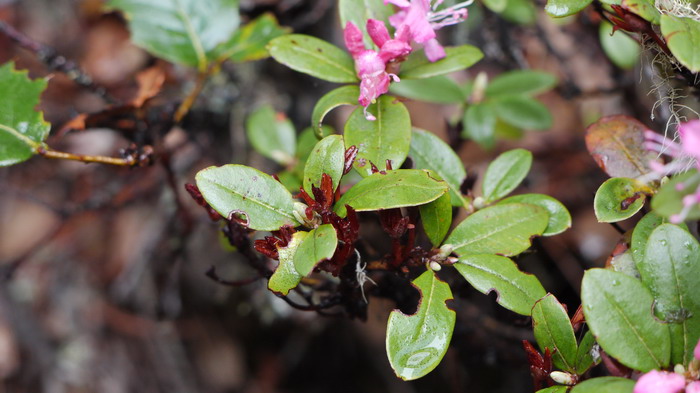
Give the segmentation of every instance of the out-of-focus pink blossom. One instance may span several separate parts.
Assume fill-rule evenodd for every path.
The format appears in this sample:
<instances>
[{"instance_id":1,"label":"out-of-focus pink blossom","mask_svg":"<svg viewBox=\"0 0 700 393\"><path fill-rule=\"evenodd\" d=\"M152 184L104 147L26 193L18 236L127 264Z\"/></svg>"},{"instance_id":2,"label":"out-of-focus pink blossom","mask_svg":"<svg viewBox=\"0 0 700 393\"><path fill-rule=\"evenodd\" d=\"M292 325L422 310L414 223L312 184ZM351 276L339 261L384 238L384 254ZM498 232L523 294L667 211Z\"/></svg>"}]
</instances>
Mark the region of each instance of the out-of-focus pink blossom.
<instances>
[{"instance_id":1,"label":"out-of-focus pink blossom","mask_svg":"<svg viewBox=\"0 0 700 393\"><path fill-rule=\"evenodd\" d=\"M386 71L386 67L389 62L408 55L411 51L410 45L406 41L391 38L387 29L383 22L371 19L367 23L367 31L374 43L379 47L379 51L368 49L364 45L362 33L358 27L349 21L344 30L344 41L355 62L355 68L360 81L360 94L358 101L365 109L365 117L369 120L376 120L374 116L367 111L367 107L372 103L376 102L377 98L388 91L391 80L400 81L397 76Z\"/></svg>"},{"instance_id":2,"label":"out-of-focus pink blossom","mask_svg":"<svg viewBox=\"0 0 700 393\"><path fill-rule=\"evenodd\" d=\"M700 381L694 381L687 385L686 388L685 393L700 393Z\"/></svg>"},{"instance_id":3,"label":"out-of-focus pink blossom","mask_svg":"<svg viewBox=\"0 0 700 393\"><path fill-rule=\"evenodd\" d=\"M641 376L635 385L633 393L678 393L684 390L686 384L685 379L682 375L670 372L653 370Z\"/></svg>"},{"instance_id":4,"label":"out-of-focus pink blossom","mask_svg":"<svg viewBox=\"0 0 700 393\"><path fill-rule=\"evenodd\" d=\"M401 9L389 18L390 22L398 31L406 27L407 39L424 45L426 57L433 62L445 57L445 50L437 40L435 31L443 27L461 22L467 18L468 14L466 7L474 1L465 1L438 11L437 7L444 1L442 0L428 0L384 0L385 4L393 4Z\"/></svg>"},{"instance_id":5,"label":"out-of-focus pink blossom","mask_svg":"<svg viewBox=\"0 0 700 393\"><path fill-rule=\"evenodd\" d=\"M661 154L666 154L674 159L668 163L664 165L656 161L651 162L652 169L659 177L682 172L687 170L693 166L700 169L700 120L694 120L679 124L678 128L679 142L672 141L650 130L645 131L645 145L646 149ZM683 206L682 211L670 217L671 223L679 223L684 221L694 206L700 204L700 186L694 193L687 195L683 198ZM679 184L678 192L685 190L685 184Z\"/></svg>"},{"instance_id":6,"label":"out-of-focus pink blossom","mask_svg":"<svg viewBox=\"0 0 700 393\"><path fill-rule=\"evenodd\" d=\"M700 339L694 349L694 355L695 359L700 360Z\"/></svg>"}]
</instances>

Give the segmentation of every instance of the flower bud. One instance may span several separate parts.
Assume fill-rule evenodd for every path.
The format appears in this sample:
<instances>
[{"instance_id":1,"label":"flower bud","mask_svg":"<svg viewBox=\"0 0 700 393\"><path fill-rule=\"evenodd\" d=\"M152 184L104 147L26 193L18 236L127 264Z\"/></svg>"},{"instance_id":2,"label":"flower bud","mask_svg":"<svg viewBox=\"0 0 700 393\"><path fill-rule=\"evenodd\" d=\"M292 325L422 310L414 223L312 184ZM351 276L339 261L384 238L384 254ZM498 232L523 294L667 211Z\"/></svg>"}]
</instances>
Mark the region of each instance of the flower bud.
<instances>
[{"instance_id":1,"label":"flower bud","mask_svg":"<svg viewBox=\"0 0 700 393\"><path fill-rule=\"evenodd\" d=\"M433 261L429 263L429 268L434 271L436 272L441 270L442 266L437 262Z\"/></svg>"},{"instance_id":2,"label":"flower bud","mask_svg":"<svg viewBox=\"0 0 700 393\"><path fill-rule=\"evenodd\" d=\"M554 371L550 373L550 378L557 383L569 386L574 385L576 382L576 377L573 375L569 373L558 371Z\"/></svg>"}]
</instances>

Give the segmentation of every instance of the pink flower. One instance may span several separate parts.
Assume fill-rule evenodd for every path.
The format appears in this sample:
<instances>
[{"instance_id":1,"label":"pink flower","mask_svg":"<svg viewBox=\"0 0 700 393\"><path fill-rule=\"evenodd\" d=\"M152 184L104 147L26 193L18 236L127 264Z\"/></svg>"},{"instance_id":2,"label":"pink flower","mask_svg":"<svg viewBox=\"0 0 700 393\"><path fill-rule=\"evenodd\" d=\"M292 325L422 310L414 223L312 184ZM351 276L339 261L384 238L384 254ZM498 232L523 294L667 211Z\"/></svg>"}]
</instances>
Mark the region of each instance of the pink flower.
<instances>
[{"instance_id":1,"label":"pink flower","mask_svg":"<svg viewBox=\"0 0 700 393\"><path fill-rule=\"evenodd\" d=\"M665 154L672 157L672 161L664 165L656 161L651 162L651 166L655 173L660 177L685 171L693 166L700 169L700 120L694 120L679 124L678 128L679 142L672 141L650 130L645 131L645 136L646 140L645 145L646 149L661 154ZM683 199L683 206L682 211L670 217L671 223L678 223L683 222L694 206L700 203L700 187L698 187L693 194L686 195ZM685 185L680 183L678 191L684 191Z\"/></svg>"},{"instance_id":2,"label":"pink flower","mask_svg":"<svg viewBox=\"0 0 700 393\"><path fill-rule=\"evenodd\" d=\"M694 355L695 359L700 360L700 339L694 349Z\"/></svg>"},{"instance_id":3,"label":"pink flower","mask_svg":"<svg viewBox=\"0 0 700 393\"><path fill-rule=\"evenodd\" d=\"M682 375L663 371L653 370L641 376L635 385L633 393L679 393L684 389L686 384L685 379Z\"/></svg>"},{"instance_id":4,"label":"pink flower","mask_svg":"<svg viewBox=\"0 0 700 393\"><path fill-rule=\"evenodd\" d=\"M700 381L694 381L687 385L686 388L685 393L700 393Z\"/></svg>"},{"instance_id":5,"label":"pink flower","mask_svg":"<svg viewBox=\"0 0 700 393\"><path fill-rule=\"evenodd\" d=\"M437 40L435 31L443 27L461 22L467 18L468 13L465 7L471 4L473 0L463 2L439 11L435 10L444 0L435 0L431 7L431 0L384 0L385 4L393 4L399 7L400 11L390 17L389 21L397 30L397 36L407 34L404 38L424 45L426 57L433 62L445 57L445 50ZM401 28L407 28L404 32Z\"/></svg>"},{"instance_id":6,"label":"pink flower","mask_svg":"<svg viewBox=\"0 0 700 393\"><path fill-rule=\"evenodd\" d=\"M374 43L379 47L379 51L367 49L364 44L362 33L358 27L349 21L344 30L344 40L347 48L355 61L355 66L357 74L360 79L360 95L357 101L364 107L365 117L369 120L377 120L374 116L367 111L367 107L372 103L376 102L377 98L388 91L391 80L400 81L397 76L386 71L387 64L410 53L412 48L406 41L391 38L387 29L383 22L371 19L367 23L367 31Z\"/></svg>"}]
</instances>

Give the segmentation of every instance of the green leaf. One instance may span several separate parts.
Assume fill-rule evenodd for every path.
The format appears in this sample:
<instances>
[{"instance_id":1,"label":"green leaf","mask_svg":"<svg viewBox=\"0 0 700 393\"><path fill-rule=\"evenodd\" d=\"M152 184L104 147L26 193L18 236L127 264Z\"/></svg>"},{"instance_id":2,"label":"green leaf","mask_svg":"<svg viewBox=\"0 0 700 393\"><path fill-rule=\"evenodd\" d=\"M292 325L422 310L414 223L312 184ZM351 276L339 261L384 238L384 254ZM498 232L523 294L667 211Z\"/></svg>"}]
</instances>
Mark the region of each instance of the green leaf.
<instances>
[{"instance_id":1,"label":"green leaf","mask_svg":"<svg viewBox=\"0 0 700 393\"><path fill-rule=\"evenodd\" d=\"M582 10L590 4L593 0L548 0L544 10L551 16L556 17L563 17L575 14Z\"/></svg>"},{"instance_id":2,"label":"green leaf","mask_svg":"<svg viewBox=\"0 0 700 393\"><path fill-rule=\"evenodd\" d=\"M299 231L292 234L292 239L286 247L278 247L279 261L278 266L268 281L268 288L272 291L286 296L290 290L296 287L304 276L296 271L294 260L300 246L309 236L310 232Z\"/></svg>"},{"instance_id":3,"label":"green leaf","mask_svg":"<svg viewBox=\"0 0 700 393\"><path fill-rule=\"evenodd\" d=\"M322 177L324 173L331 177L334 191L337 189L343 174L345 157L344 158L345 149L342 135L331 135L318 142L312 151L305 165L303 185L307 193L313 197L312 184L320 189Z\"/></svg>"},{"instance_id":4,"label":"green leaf","mask_svg":"<svg viewBox=\"0 0 700 393\"><path fill-rule=\"evenodd\" d=\"M577 344L575 334L566 310L552 294L548 294L541 299L537 301L532 309L532 318L534 334L540 348L543 353L547 347L553 352L552 359L553 363L557 368L574 373L576 369Z\"/></svg>"},{"instance_id":5,"label":"green leaf","mask_svg":"<svg viewBox=\"0 0 700 393\"><path fill-rule=\"evenodd\" d=\"M609 264L613 271L624 273L629 276L638 279L640 278L639 270L638 272L635 261L630 249L619 254L613 253L609 258ZM620 241L624 243L624 239Z\"/></svg>"},{"instance_id":6,"label":"green leaf","mask_svg":"<svg viewBox=\"0 0 700 393\"><path fill-rule=\"evenodd\" d=\"M18 71L14 69L14 63L10 62L0 66L0 92L2 99L0 99L0 166L7 166L22 162L32 157L48 136L50 129L50 124L45 121L41 112L34 109L39 103L40 96L48 84L45 79L30 80L26 71Z\"/></svg>"},{"instance_id":7,"label":"green leaf","mask_svg":"<svg viewBox=\"0 0 700 393\"><path fill-rule=\"evenodd\" d=\"M300 243L293 257L293 265L299 275L304 276L309 274L319 262L331 258L335 252L338 242L336 231L331 224L324 224L310 231L306 237Z\"/></svg>"},{"instance_id":8,"label":"green leaf","mask_svg":"<svg viewBox=\"0 0 700 393\"><path fill-rule=\"evenodd\" d=\"M240 29L225 43L218 46L216 58L221 59L227 59L238 63L263 59L269 56L266 46L273 39L289 33L290 29L279 26L277 20L273 14L269 13L265 13L247 24Z\"/></svg>"},{"instance_id":9,"label":"green leaf","mask_svg":"<svg viewBox=\"0 0 700 393\"><path fill-rule=\"evenodd\" d=\"M370 0L339 0L338 6L340 15L341 27L344 29L348 22L352 22L363 32L365 47L370 48L376 48L376 45L374 44L366 31L366 24L368 19L373 19L387 22L390 15L394 14L393 7L380 1Z\"/></svg>"},{"instance_id":10,"label":"green leaf","mask_svg":"<svg viewBox=\"0 0 700 393\"><path fill-rule=\"evenodd\" d=\"M603 21L599 27L599 37L603 50L610 60L617 66L623 69L630 69L634 68L638 61L641 53L641 48L638 42L626 34L622 30L613 34L613 27L611 23Z\"/></svg>"},{"instance_id":11,"label":"green leaf","mask_svg":"<svg viewBox=\"0 0 700 393\"><path fill-rule=\"evenodd\" d=\"M700 72L700 51L697 50L700 46L700 22L691 18L684 18L665 14L660 17L660 23L661 31L665 39L670 50L680 63L689 69L690 71L695 73Z\"/></svg>"},{"instance_id":12,"label":"green leaf","mask_svg":"<svg viewBox=\"0 0 700 393\"><path fill-rule=\"evenodd\" d=\"M599 355L597 360L593 358L592 353L595 343L595 338L591 331L587 331L580 343L577 349L575 365L576 374L581 375L583 374L595 364L600 361Z\"/></svg>"},{"instance_id":13,"label":"green leaf","mask_svg":"<svg viewBox=\"0 0 700 393\"><path fill-rule=\"evenodd\" d=\"M456 313L447 307L446 301L453 299L449 285L438 279L433 271L429 270L414 280L412 284L421 292L421 299L415 314L407 315L398 310L391 311L387 326L386 343L387 353L391 366L398 377L404 380L415 380L427 374L437 366L447 351L453 333L456 317Z\"/></svg>"},{"instance_id":14,"label":"green leaf","mask_svg":"<svg viewBox=\"0 0 700 393\"><path fill-rule=\"evenodd\" d=\"M558 386L553 386L543 389L537 391L536 393L566 393L568 389L568 387L567 386L557 385Z\"/></svg>"},{"instance_id":15,"label":"green leaf","mask_svg":"<svg viewBox=\"0 0 700 393\"><path fill-rule=\"evenodd\" d=\"M688 364L693 358L693 350L700 337L700 288L697 281L700 276L700 246L695 238L685 230L673 224L662 224L652 231L647 243L644 257L637 262L637 267L640 273L642 282L651 292L655 300L655 310L658 317L668 323L671 335L671 364Z\"/></svg>"},{"instance_id":16,"label":"green leaf","mask_svg":"<svg viewBox=\"0 0 700 393\"><path fill-rule=\"evenodd\" d=\"M469 45L464 45L456 47L445 47L446 57L435 62L430 62L425 56L422 50L413 52L402 65L400 74L399 75L401 79L420 79L432 77L466 69L477 62L483 57L483 53L476 47Z\"/></svg>"},{"instance_id":17,"label":"green leaf","mask_svg":"<svg viewBox=\"0 0 700 393\"><path fill-rule=\"evenodd\" d=\"M555 76L547 72L531 70L517 70L500 74L489 83L485 91L487 97L493 98L501 96L520 95L524 95L533 96L549 90L557 84L557 80Z\"/></svg>"},{"instance_id":18,"label":"green leaf","mask_svg":"<svg viewBox=\"0 0 700 393\"><path fill-rule=\"evenodd\" d=\"M428 169L436 173L440 178L446 182L450 189L451 204L455 206L468 206L460 190L461 185L466 177L466 172L460 158L456 154L452 148L433 133L418 128L414 128L410 144L410 149L409 153L416 169Z\"/></svg>"},{"instance_id":19,"label":"green leaf","mask_svg":"<svg viewBox=\"0 0 700 393\"><path fill-rule=\"evenodd\" d=\"M574 386L570 393L632 393L634 389L635 384L634 380L618 377L599 377L584 381Z\"/></svg>"},{"instance_id":20,"label":"green leaf","mask_svg":"<svg viewBox=\"0 0 700 393\"><path fill-rule=\"evenodd\" d=\"M645 286L638 280L621 273L603 269L595 268L585 272L582 285L582 301L586 321L601 347L609 354L628 367L644 372L654 369L660 369L668 366L670 358L670 339L668 327L655 319L651 312L654 299Z\"/></svg>"},{"instance_id":21,"label":"green leaf","mask_svg":"<svg viewBox=\"0 0 700 393\"><path fill-rule=\"evenodd\" d=\"M522 203L539 206L545 209L549 214L549 221L546 229L542 236L551 236L562 233L567 229L571 227L571 215L563 204L554 198L543 194L522 194L509 197L499 202L499 204L514 203Z\"/></svg>"},{"instance_id":22,"label":"green leaf","mask_svg":"<svg viewBox=\"0 0 700 393\"><path fill-rule=\"evenodd\" d=\"M594 200L594 208L596 216L599 222L617 222L631 217L639 211L643 206L646 199L646 193L650 191L649 187L642 183L633 179L620 177L609 179L602 184L597 191Z\"/></svg>"},{"instance_id":23,"label":"green leaf","mask_svg":"<svg viewBox=\"0 0 700 393\"><path fill-rule=\"evenodd\" d=\"M393 94L416 100L445 104L462 103L467 99L463 94L458 84L448 77L444 76L437 76L429 78L412 80L406 78L399 83L391 83L390 90Z\"/></svg>"},{"instance_id":24,"label":"green leaf","mask_svg":"<svg viewBox=\"0 0 700 393\"><path fill-rule=\"evenodd\" d=\"M490 104L484 102L468 106L463 119L463 129L461 134L463 138L467 138L473 140L483 147L488 149L492 148L495 142L495 137L496 115L494 109Z\"/></svg>"},{"instance_id":25,"label":"green leaf","mask_svg":"<svg viewBox=\"0 0 700 393\"><path fill-rule=\"evenodd\" d=\"M545 130L551 128L552 124L552 116L547 107L535 100L529 97L515 95L496 99L493 103L495 112L497 117L505 122L514 126L528 130Z\"/></svg>"},{"instance_id":26,"label":"green leaf","mask_svg":"<svg viewBox=\"0 0 700 393\"><path fill-rule=\"evenodd\" d=\"M469 216L456 227L444 243L454 245L454 251L457 255L488 254L497 254L507 256L514 256L526 250L531 245L531 238L542 234L548 225L548 214L546 210L538 206L526 204L512 203L513 204L495 205L478 211Z\"/></svg>"},{"instance_id":27,"label":"green leaf","mask_svg":"<svg viewBox=\"0 0 700 393\"><path fill-rule=\"evenodd\" d=\"M271 106L267 105L256 109L248 118L246 122L246 131L249 142L257 152L284 166L290 165L294 161L294 157L296 149L296 133L292 122L281 113L277 113Z\"/></svg>"},{"instance_id":28,"label":"green leaf","mask_svg":"<svg viewBox=\"0 0 700 393\"><path fill-rule=\"evenodd\" d=\"M515 263L508 258L497 255L472 255L460 257L458 262L453 265L464 278L475 288L485 294L496 291L498 296L496 301L505 308L519 314L529 316L535 303L546 294L544 289L538 279L533 275L520 271Z\"/></svg>"},{"instance_id":29,"label":"green leaf","mask_svg":"<svg viewBox=\"0 0 700 393\"><path fill-rule=\"evenodd\" d=\"M532 164L532 153L523 149L514 149L501 154L489 165L485 173L483 183L483 197L487 203L497 200L505 196L514 190L522 181L527 176Z\"/></svg>"},{"instance_id":30,"label":"green leaf","mask_svg":"<svg viewBox=\"0 0 700 393\"><path fill-rule=\"evenodd\" d=\"M504 11L507 5L507 0L482 0L483 4L492 11L496 13L500 13Z\"/></svg>"},{"instance_id":31,"label":"green leaf","mask_svg":"<svg viewBox=\"0 0 700 393\"><path fill-rule=\"evenodd\" d=\"M328 113L339 106L346 105L358 105L359 87L355 85L350 85L337 88L327 93L321 97L314 107L311 118L312 120L312 126L318 138L322 137L321 131L323 120Z\"/></svg>"},{"instance_id":32,"label":"green leaf","mask_svg":"<svg viewBox=\"0 0 700 393\"><path fill-rule=\"evenodd\" d=\"M508 0L505 10L499 15L506 20L523 25L535 25L537 14L537 10L532 1L524 0Z\"/></svg>"},{"instance_id":33,"label":"green leaf","mask_svg":"<svg viewBox=\"0 0 700 393\"><path fill-rule=\"evenodd\" d=\"M446 193L437 199L427 204L421 205L419 207L420 214L424 229L427 235L434 247L439 247L449 230L452 222L452 206L449 194Z\"/></svg>"},{"instance_id":34,"label":"green leaf","mask_svg":"<svg viewBox=\"0 0 700 393\"><path fill-rule=\"evenodd\" d=\"M427 170L403 169L386 171L386 174L376 173L364 178L347 191L335 205L333 210L343 218L346 213L345 205L349 205L357 211L369 211L421 205L434 201L449 190L445 181L436 180Z\"/></svg>"},{"instance_id":35,"label":"green leaf","mask_svg":"<svg viewBox=\"0 0 700 393\"><path fill-rule=\"evenodd\" d=\"M651 172L650 163L656 159L656 153L644 149L644 131L648 128L643 124L628 116L616 115L602 118L588 127L586 131L586 142L587 148L600 168L612 177L621 177L636 178Z\"/></svg>"},{"instance_id":36,"label":"green leaf","mask_svg":"<svg viewBox=\"0 0 700 393\"><path fill-rule=\"evenodd\" d=\"M638 15L653 24L658 25L660 24L660 17L661 15L657 8L656 8L653 0L623 0L622 3L623 7L627 9L633 13Z\"/></svg>"},{"instance_id":37,"label":"green leaf","mask_svg":"<svg viewBox=\"0 0 700 393\"><path fill-rule=\"evenodd\" d=\"M370 162L375 164L381 170L386 168L386 160L391 160L392 168L399 168L404 161L410 149L411 129L411 122L409 113L405 106L394 97L385 95L378 98L377 103L367 108L377 119L373 121L368 120L364 117L363 108L358 108L354 111L346 122L344 132L346 146L354 145L359 149L354 165L355 169L362 175L366 176L371 174L371 167Z\"/></svg>"},{"instance_id":38,"label":"green leaf","mask_svg":"<svg viewBox=\"0 0 700 393\"><path fill-rule=\"evenodd\" d=\"M298 34L291 34L282 36L271 40L267 48L271 56L277 61L292 69L327 81L339 83L355 83L358 79L355 73L353 60L347 52L325 41L311 36Z\"/></svg>"},{"instance_id":39,"label":"green leaf","mask_svg":"<svg viewBox=\"0 0 700 393\"><path fill-rule=\"evenodd\" d=\"M679 214L683 209L683 198L688 195L693 194L700 185L700 174L696 169L692 169L687 172L676 176L661 187L653 198L651 204L652 208L656 214L666 218ZM689 209L686 220L696 220L700 218L700 207L696 204Z\"/></svg>"},{"instance_id":40,"label":"green leaf","mask_svg":"<svg viewBox=\"0 0 700 393\"><path fill-rule=\"evenodd\" d=\"M195 178L198 187L208 204L224 217L230 217L234 214L241 216L246 220L244 225L251 229L274 231L285 225L298 226L297 222L293 216L293 205L294 201L289 191L281 184L270 176L253 168L241 165L229 164L219 167L212 167L199 171Z\"/></svg>"},{"instance_id":41,"label":"green leaf","mask_svg":"<svg viewBox=\"0 0 700 393\"><path fill-rule=\"evenodd\" d=\"M631 246L632 256L635 262L644 260L645 251L648 240L653 230L662 224L667 223L668 220L659 216L653 212L650 212L643 217L636 225L633 232L631 240ZM684 223L680 226L687 230L687 227Z\"/></svg>"},{"instance_id":42,"label":"green leaf","mask_svg":"<svg viewBox=\"0 0 700 393\"><path fill-rule=\"evenodd\" d=\"M204 2L195 0L108 0L108 7L116 8L122 11L128 21L134 43L157 56L169 61L197 68L201 72L205 72L210 62L218 55L217 46L230 39L238 27L240 20L238 10L238 0L212 0Z\"/></svg>"}]
</instances>

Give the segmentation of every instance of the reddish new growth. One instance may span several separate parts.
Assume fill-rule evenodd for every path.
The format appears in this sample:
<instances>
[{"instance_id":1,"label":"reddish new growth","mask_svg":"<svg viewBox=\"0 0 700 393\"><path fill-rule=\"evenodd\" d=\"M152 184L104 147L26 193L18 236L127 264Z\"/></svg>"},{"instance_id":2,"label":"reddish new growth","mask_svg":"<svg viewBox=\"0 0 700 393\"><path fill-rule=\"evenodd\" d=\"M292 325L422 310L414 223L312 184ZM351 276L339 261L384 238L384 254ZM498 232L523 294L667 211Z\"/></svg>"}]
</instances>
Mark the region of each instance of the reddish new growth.
<instances>
[{"instance_id":1,"label":"reddish new growth","mask_svg":"<svg viewBox=\"0 0 700 393\"><path fill-rule=\"evenodd\" d=\"M609 6L614 10L615 15L604 11L604 14L609 21L613 24L613 32L621 29L629 32L645 34L654 40L665 53L670 54L670 52L666 44L658 35L651 26L651 23L642 18L625 8L619 5L613 5Z\"/></svg>"},{"instance_id":2,"label":"reddish new growth","mask_svg":"<svg viewBox=\"0 0 700 393\"><path fill-rule=\"evenodd\" d=\"M352 207L346 205L347 213L346 217L342 218L332 211L332 207L338 195L333 192L333 186L331 177L324 173L322 177L320 189L312 184L312 190L313 198L301 187L299 196L308 206L305 213L307 219L312 220L316 213L323 224L331 224L336 231L339 242L339 246L331 260L322 262L318 267L318 269L327 271L332 274L337 276L354 249L354 243L357 239L359 234L359 223L356 213ZM351 158L349 166L352 167L352 160L356 154L356 149L352 150L354 146L347 151L345 156ZM346 168L349 162L346 159Z\"/></svg>"},{"instance_id":3,"label":"reddish new growth","mask_svg":"<svg viewBox=\"0 0 700 393\"><path fill-rule=\"evenodd\" d=\"M264 239L255 241L254 248L260 253L272 259L279 260L278 248L285 247L288 245L292 238L292 236L296 231L292 226L283 226L277 231L273 231L271 236L266 236Z\"/></svg>"},{"instance_id":4,"label":"reddish new growth","mask_svg":"<svg viewBox=\"0 0 700 393\"><path fill-rule=\"evenodd\" d=\"M530 368L530 372L534 382L535 391L540 390L543 386L543 382L548 386L552 386L554 381L549 377L552 370L551 354L549 347L545 348L544 356L532 346L529 341L523 339L522 343L527 355Z\"/></svg>"}]
</instances>

